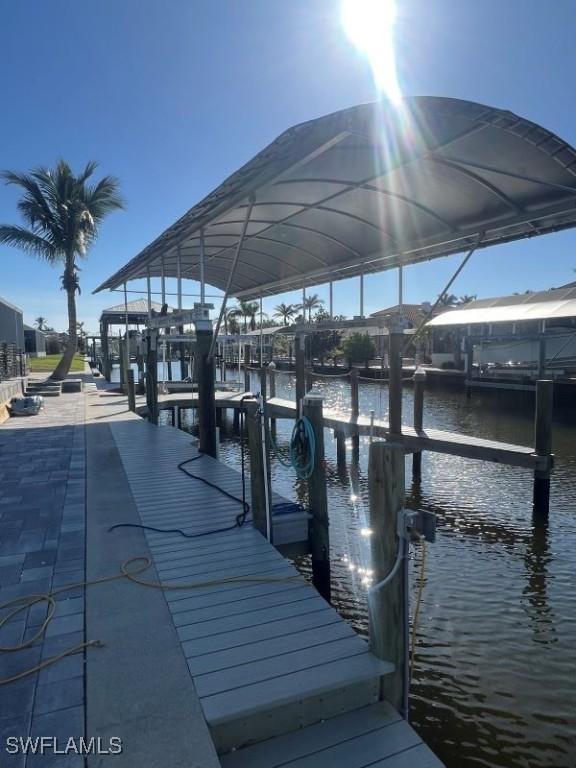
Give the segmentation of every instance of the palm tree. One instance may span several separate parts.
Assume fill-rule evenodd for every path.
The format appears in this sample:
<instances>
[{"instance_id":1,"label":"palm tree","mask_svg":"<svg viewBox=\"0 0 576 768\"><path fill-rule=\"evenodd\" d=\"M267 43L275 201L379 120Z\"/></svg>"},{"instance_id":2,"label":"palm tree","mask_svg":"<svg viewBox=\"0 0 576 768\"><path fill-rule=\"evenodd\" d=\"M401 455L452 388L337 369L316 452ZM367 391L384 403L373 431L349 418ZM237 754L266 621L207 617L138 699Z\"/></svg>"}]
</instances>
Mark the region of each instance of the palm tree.
<instances>
[{"instance_id":1,"label":"palm tree","mask_svg":"<svg viewBox=\"0 0 576 768\"><path fill-rule=\"evenodd\" d=\"M458 302L458 297L453 294L449 294L443 293L438 301L438 305L448 307L455 306Z\"/></svg>"},{"instance_id":2,"label":"palm tree","mask_svg":"<svg viewBox=\"0 0 576 768\"><path fill-rule=\"evenodd\" d=\"M87 334L84 330L84 322L77 322L76 324L78 340L78 349L83 355L85 352L85 339Z\"/></svg>"},{"instance_id":3,"label":"palm tree","mask_svg":"<svg viewBox=\"0 0 576 768\"><path fill-rule=\"evenodd\" d=\"M292 304L281 303L274 308L274 317L278 317L282 319L283 325L287 326L289 324L289 320L296 314L296 307Z\"/></svg>"},{"instance_id":4,"label":"palm tree","mask_svg":"<svg viewBox=\"0 0 576 768\"><path fill-rule=\"evenodd\" d=\"M470 295L466 294L460 297L459 296L458 303L460 305L464 305L476 300L477 299L477 295Z\"/></svg>"},{"instance_id":5,"label":"palm tree","mask_svg":"<svg viewBox=\"0 0 576 768\"><path fill-rule=\"evenodd\" d=\"M241 316L244 318L244 332L247 332L248 328L247 320L249 319L250 330L254 331L256 328L256 321L255 319L259 309L258 303L241 299L239 302L239 308Z\"/></svg>"},{"instance_id":6,"label":"palm tree","mask_svg":"<svg viewBox=\"0 0 576 768\"><path fill-rule=\"evenodd\" d=\"M47 330L47 318L46 318L42 316L37 316L39 317L35 318L34 324L40 332L41 331Z\"/></svg>"},{"instance_id":7,"label":"palm tree","mask_svg":"<svg viewBox=\"0 0 576 768\"><path fill-rule=\"evenodd\" d=\"M304 317L307 310L308 312L308 322L311 322L311 316L312 310L320 307L324 302L317 294L313 294L310 296L306 297L300 307L303 311Z\"/></svg>"},{"instance_id":8,"label":"palm tree","mask_svg":"<svg viewBox=\"0 0 576 768\"><path fill-rule=\"evenodd\" d=\"M79 292L78 259L86 256L88 249L97 237L99 226L108 213L123 208L117 178L105 175L97 184L87 184L97 168L96 162L89 162L77 177L65 161L59 160L55 168L38 168L28 173L6 171L1 174L6 183L19 187L24 192L16 206L28 227L0 225L0 243L14 246L53 265L63 265L62 286L67 295L68 321L68 341L61 359L51 376L55 380L63 380L70 369L77 346L77 335L76 292Z\"/></svg>"}]
</instances>

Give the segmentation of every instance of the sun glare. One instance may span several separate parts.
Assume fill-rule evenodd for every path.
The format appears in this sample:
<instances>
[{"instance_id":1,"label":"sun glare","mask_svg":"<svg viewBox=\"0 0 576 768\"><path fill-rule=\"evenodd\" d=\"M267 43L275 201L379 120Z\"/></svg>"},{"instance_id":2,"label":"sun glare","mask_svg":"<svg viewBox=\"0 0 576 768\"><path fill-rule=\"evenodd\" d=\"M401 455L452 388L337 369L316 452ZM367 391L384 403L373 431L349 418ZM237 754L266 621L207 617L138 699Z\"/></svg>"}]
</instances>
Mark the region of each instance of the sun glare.
<instances>
[{"instance_id":1,"label":"sun glare","mask_svg":"<svg viewBox=\"0 0 576 768\"><path fill-rule=\"evenodd\" d=\"M394 0L342 0L341 11L342 24L351 42L368 58L373 74L376 87L392 102L397 103L402 98L397 76L394 43L394 28L396 13Z\"/></svg>"}]
</instances>

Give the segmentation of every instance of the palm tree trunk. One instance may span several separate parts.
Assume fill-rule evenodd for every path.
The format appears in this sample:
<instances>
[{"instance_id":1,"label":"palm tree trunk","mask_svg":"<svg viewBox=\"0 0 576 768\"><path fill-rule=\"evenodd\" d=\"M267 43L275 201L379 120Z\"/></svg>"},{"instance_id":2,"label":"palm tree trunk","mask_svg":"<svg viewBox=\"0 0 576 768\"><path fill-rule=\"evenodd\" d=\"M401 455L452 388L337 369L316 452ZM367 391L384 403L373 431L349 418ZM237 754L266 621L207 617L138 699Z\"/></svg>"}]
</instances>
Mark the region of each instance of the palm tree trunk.
<instances>
[{"instance_id":1,"label":"palm tree trunk","mask_svg":"<svg viewBox=\"0 0 576 768\"><path fill-rule=\"evenodd\" d=\"M68 342L61 359L53 373L51 374L50 379L60 381L66 377L71 367L73 359L77 349L77 328L76 324L77 318L75 293L77 288L73 285L67 288L67 299L69 327L68 334Z\"/></svg>"}]
</instances>

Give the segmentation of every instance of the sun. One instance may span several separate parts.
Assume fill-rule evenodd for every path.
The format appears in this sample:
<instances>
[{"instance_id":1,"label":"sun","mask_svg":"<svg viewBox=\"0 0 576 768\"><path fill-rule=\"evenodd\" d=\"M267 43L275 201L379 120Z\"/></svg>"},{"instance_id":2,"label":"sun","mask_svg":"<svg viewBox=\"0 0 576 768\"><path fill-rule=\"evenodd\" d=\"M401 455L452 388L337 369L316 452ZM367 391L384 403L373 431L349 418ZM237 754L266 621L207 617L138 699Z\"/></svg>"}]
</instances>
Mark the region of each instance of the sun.
<instances>
[{"instance_id":1,"label":"sun","mask_svg":"<svg viewBox=\"0 0 576 768\"><path fill-rule=\"evenodd\" d=\"M394 27L396 19L396 10L394 0L341 0L341 17L344 30L353 44L368 58L376 86L391 102L398 103L401 97L401 93L397 76L394 42Z\"/></svg>"}]
</instances>

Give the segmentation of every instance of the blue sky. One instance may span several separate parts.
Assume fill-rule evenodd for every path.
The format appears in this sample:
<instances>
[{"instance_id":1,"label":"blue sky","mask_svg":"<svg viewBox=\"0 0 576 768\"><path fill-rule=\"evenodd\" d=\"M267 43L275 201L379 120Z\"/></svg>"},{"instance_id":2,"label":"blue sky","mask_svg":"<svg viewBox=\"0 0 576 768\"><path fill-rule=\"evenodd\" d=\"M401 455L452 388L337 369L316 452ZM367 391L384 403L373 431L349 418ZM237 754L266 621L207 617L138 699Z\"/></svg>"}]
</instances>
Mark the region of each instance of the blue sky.
<instances>
[{"instance_id":1,"label":"blue sky","mask_svg":"<svg viewBox=\"0 0 576 768\"><path fill-rule=\"evenodd\" d=\"M96 329L100 309L122 301L121 293L90 295L94 288L221 181L286 128L302 121L376 97L368 63L352 46L340 26L340 2L327 0L101 0L97 2L21 0L1 5L2 45L0 49L0 168L24 170L40 164L49 165L62 155L76 168L92 158L100 162L102 172L118 175L127 204L126 212L115 214L105 223L100 238L82 267L79 315L89 330ZM402 91L409 95L440 95L473 100L510 110L539 123L576 145L576 100L574 96L576 0L397 0L396 50ZM567 232L487 250L476 254L454 287L454 293L484 296L548 287L576 280L576 233ZM59 288L59 271L0 245L0 295L23 308L28 322L41 313L59 330L66 327L65 300ZM405 301L434 300L460 256L405 269ZM366 277L365 308L367 313L396 302L396 273ZM358 313L357 280L335 284L335 310L348 315ZM16 222L16 190L0 186L0 222ZM265 301L265 311L281 300L298 300L298 294Z\"/></svg>"}]
</instances>

